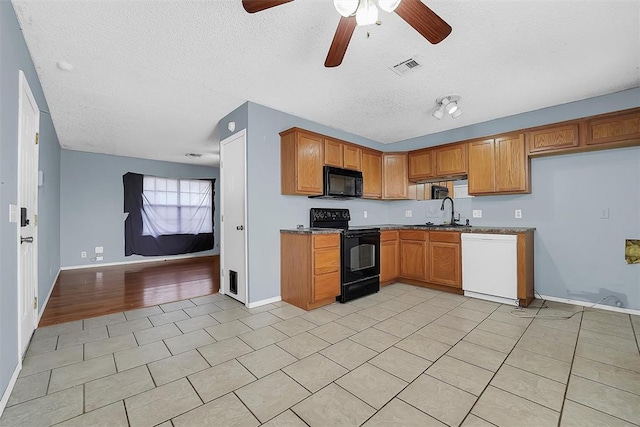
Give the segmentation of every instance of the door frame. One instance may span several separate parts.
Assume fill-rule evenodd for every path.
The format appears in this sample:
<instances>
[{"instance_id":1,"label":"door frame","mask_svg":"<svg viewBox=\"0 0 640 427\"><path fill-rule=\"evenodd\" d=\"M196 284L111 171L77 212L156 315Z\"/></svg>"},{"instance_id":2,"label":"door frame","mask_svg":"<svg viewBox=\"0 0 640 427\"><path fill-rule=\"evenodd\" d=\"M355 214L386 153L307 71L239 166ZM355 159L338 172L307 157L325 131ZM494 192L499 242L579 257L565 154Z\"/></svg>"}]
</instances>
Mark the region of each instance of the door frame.
<instances>
[{"instance_id":1,"label":"door frame","mask_svg":"<svg viewBox=\"0 0 640 427\"><path fill-rule=\"evenodd\" d=\"M245 283L245 306L249 307L249 294L248 285L249 281L248 260L248 238L247 215L248 200L247 197L247 146L246 129L242 129L236 133L226 138L220 142L220 169L221 195L220 199L221 209L221 235L220 266L220 294L226 294L226 283L224 279L225 265L225 259L224 252L225 248L224 241L224 227L225 203L223 166L224 158L224 146L238 139L242 139L244 151L244 193L243 197L244 207L244 216L243 220L244 226L244 261Z\"/></svg>"},{"instance_id":2,"label":"door frame","mask_svg":"<svg viewBox=\"0 0 640 427\"><path fill-rule=\"evenodd\" d=\"M40 113L39 108L25 75L23 71L19 70L18 120L18 139L17 143L18 151L17 195L18 209L20 209L24 196L21 195L22 171L20 164L20 158L23 145L29 141L23 141L21 136L22 120L22 108L24 101L29 102L36 107L37 114L35 128L37 139L39 134L39 123ZM21 274L21 225L19 219L16 224L17 236L16 234L17 252L17 289L18 293L17 297L18 311L17 315L18 319L18 355L19 365L22 366L23 351L21 312L20 314L22 281ZM34 272L33 294L37 299L38 293L38 230L36 216L34 216L33 234ZM39 303L33 310L33 320L34 332L37 327ZM36 204L33 215L38 215L38 194L37 179L35 180ZM25 92L28 99L22 100ZM36 142L36 150L39 152L39 146ZM38 154L38 169L39 167L39 153Z\"/></svg>"}]
</instances>

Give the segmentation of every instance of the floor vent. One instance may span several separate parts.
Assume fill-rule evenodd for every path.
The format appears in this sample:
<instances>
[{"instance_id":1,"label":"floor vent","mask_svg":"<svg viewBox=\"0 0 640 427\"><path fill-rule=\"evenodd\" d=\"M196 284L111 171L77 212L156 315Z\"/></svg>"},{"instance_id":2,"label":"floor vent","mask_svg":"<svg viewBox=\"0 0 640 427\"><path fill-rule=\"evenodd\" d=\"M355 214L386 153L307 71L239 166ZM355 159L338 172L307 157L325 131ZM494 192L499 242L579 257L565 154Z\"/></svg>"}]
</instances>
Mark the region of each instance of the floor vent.
<instances>
[{"instance_id":1,"label":"floor vent","mask_svg":"<svg viewBox=\"0 0 640 427\"><path fill-rule=\"evenodd\" d=\"M398 75L403 76L420 68L421 66L415 59L411 58L389 68L393 71Z\"/></svg>"}]
</instances>

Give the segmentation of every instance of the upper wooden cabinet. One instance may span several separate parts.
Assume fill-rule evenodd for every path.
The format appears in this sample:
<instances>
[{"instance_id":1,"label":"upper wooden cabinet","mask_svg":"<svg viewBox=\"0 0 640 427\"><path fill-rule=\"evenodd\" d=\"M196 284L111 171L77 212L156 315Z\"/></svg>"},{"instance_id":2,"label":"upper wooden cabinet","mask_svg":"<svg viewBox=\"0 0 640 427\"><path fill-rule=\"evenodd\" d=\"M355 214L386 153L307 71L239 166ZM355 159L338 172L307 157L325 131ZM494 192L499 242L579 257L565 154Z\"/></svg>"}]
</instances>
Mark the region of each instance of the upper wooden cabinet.
<instances>
[{"instance_id":1,"label":"upper wooden cabinet","mask_svg":"<svg viewBox=\"0 0 640 427\"><path fill-rule=\"evenodd\" d=\"M526 133L527 144L529 153L534 154L540 152L548 152L557 150L561 150L569 148L578 147L579 143L579 128L578 123L571 123L569 124L530 131Z\"/></svg>"},{"instance_id":2,"label":"upper wooden cabinet","mask_svg":"<svg viewBox=\"0 0 640 427\"><path fill-rule=\"evenodd\" d=\"M436 160L435 149L430 149L432 148L409 152L409 180L415 182L427 179L434 178L436 175Z\"/></svg>"},{"instance_id":3,"label":"upper wooden cabinet","mask_svg":"<svg viewBox=\"0 0 640 427\"><path fill-rule=\"evenodd\" d=\"M362 162L361 167L363 175L363 197L366 198L380 199L382 196L382 153L371 150L362 150L361 161Z\"/></svg>"},{"instance_id":4,"label":"upper wooden cabinet","mask_svg":"<svg viewBox=\"0 0 640 427\"><path fill-rule=\"evenodd\" d=\"M324 143L324 163L325 165L361 171L361 161L362 149L354 145L344 143L338 140L329 138L325 138Z\"/></svg>"},{"instance_id":5,"label":"upper wooden cabinet","mask_svg":"<svg viewBox=\"0 0 640 427\"><path fill-rule=\"evenodd\" d=\"M361 148L351 145L344 144L343 149L343 168L361 171L362 169L362 159L361 161L362 152Z\"/></svg>"},{"instance_id":6,"label":"upper wooden cabinet","mask_svg":"<svg viewBox=\"0 0 640 427\"><path fill-rule=\"evenodd\" d=\"M526 193L530 192L529 160L526 154L524 139L524 134L512 134L484 140L469 142L469 165L468 178L469 194L505 194Z\"/></svg>"},{"instance_id":7,"label":"upper wooden cabinet","mask_svg":"<svg viewBox=\"0 0 640 427\"><path fill-rule=\"evenodd\" d=\"M459 144L454 144L441 147L435 149L436 159L436 177L443 177L458 176L467 174L467 143L461 143Z\"/></svg>"},{"instance_id":8,"label":"upper wooden cabinet","mask_svg":"<svg viewBox=\"0 0 640 427\"><path fill-rule=\"evenodd\" d=\"M324 141L324 165L327 165L337 167L343 167L343 163L344 153L343 155L344 146L341 142L333 139L325 138Z\"/></svg>"},{"instance_id":9,"label":"upper wooden cabinet","mask_svg":"<svg viewBox=\"0 0 640 427\"><path fill-rule=\"evenodd\" d=\"M323 190L324 138L320 135L297 128L294 128L281 133L281 194L296 195L321 195Z\"/></svg>"},{"instance_id":10,"label":"upper wooden cabinet","mask_svg":"<svg viewBox=\"0 0 640 427\"><path fill-rule=\"evenodd\" d=\"M382 197L385 199L407 199L408 195L408 153L382 153L383 170L383 192Z\"/></svg>"},{"instance_id":11,"label":"upper wooden cabinet","mask_svg":"<svg viewBox=\"0 0 640 427\"><path fill-rule=\"evenodd\" d=\"M611 114L601 117L587 120L586 126L587 130L586 141L586 145L593 145L628 141L626 140L640 139L640 111L620 113Z\"/></svg>"}]
</instances>

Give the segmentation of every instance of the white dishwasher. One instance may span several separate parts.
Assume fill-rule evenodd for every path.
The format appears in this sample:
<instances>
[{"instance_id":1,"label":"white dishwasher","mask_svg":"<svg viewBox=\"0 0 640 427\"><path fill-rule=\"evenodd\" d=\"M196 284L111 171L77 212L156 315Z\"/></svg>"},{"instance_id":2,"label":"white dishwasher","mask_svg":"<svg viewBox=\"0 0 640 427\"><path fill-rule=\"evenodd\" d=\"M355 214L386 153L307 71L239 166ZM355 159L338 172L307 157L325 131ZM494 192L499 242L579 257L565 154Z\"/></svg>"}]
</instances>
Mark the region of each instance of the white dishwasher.
<instances>
[{"instance_id":1,"label":"white dishwasher","mask_svg":"<svg viewBox=\"0 0 640 427\"><path fill-rule=\"evenodd\" d=\"M464 295L517 306L517 235L463 233L461 237L462 241L462 286Z\"/></svg>"}]
</instances>

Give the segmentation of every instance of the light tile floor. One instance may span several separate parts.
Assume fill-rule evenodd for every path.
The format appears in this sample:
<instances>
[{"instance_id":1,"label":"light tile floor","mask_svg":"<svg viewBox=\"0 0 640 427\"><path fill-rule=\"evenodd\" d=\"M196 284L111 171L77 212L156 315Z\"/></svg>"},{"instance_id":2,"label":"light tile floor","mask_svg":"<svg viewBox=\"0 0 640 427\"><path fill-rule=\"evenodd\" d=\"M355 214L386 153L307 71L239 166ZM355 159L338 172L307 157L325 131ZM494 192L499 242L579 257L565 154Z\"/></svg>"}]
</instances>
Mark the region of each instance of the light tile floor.
<instances>
[{"instance_id":1,"label":"light tile floor","mask_svg":"<svg viewBox=\"0 0 640 427\"><path fill-rule=\"evenodd\" d=\"M640 425L640 317L543 301L515 314L549 316L575 315L569 320L514 317L513 307L397 283L382 289L379 293L344 304L334 304L308 313L283 302L250 309L221 294L37 329L28 351L21 374L0 420L0 426L33 426L58 424L66 426L117 425L146 426L256 426L264 423L271 426L403 426L619 426Z\"/></svg>"}]
</instances>

